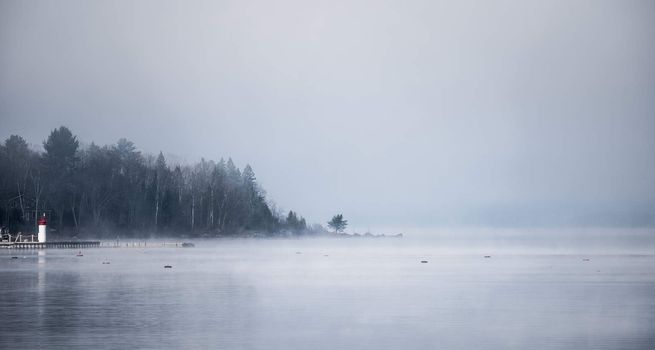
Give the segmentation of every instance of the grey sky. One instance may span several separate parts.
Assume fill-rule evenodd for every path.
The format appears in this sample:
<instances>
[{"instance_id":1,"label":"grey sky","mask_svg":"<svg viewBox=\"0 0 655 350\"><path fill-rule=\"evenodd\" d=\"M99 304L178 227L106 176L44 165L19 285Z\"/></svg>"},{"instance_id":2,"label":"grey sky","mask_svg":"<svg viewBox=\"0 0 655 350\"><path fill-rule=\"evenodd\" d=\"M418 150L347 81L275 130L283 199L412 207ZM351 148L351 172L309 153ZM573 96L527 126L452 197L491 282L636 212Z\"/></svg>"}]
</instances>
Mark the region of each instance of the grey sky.
<instances>
[{"instance_id":1,"label":"grey sky","mask_svg":"<svg viewBox=\"0 0 655 350\"><path fill-rule=\"evenodd\" d=\"M270 197L282 208L297 210L311 221L325 222L333 213L342 212L355 226L422 226L452 224L655 224L655 2L646 1L180 1L0 1L0 137L18 133L37 145L58 125L68 125L83 141L107 144L125 136L147 152L161 151L188 159L233 157L240 167L250 162Z\"/></svg>"}]
</instances>

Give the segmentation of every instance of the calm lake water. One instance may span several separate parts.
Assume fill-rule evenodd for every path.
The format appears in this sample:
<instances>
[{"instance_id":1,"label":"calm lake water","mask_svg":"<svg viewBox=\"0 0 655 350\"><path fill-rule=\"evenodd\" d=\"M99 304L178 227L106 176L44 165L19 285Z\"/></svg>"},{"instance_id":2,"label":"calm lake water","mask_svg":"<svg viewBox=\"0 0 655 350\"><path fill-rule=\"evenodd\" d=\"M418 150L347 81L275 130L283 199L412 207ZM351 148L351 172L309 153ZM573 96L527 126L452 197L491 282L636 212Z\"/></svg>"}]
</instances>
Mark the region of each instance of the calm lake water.
<instances>
[{"instance_id":1,"label":"calm lake water","mask_svg":"<svg viewBox=\"0 0 655 350\"><path fill-rule=\"evenodd\" d=\"M196 248L103 248L82 250L84 257L76 257L77 250L0 251L0 349L140 348L215 349L655 349L655 230L586 230L467 230L423 232L400 239L195 240Z\"/></svg>"}]
</instances>

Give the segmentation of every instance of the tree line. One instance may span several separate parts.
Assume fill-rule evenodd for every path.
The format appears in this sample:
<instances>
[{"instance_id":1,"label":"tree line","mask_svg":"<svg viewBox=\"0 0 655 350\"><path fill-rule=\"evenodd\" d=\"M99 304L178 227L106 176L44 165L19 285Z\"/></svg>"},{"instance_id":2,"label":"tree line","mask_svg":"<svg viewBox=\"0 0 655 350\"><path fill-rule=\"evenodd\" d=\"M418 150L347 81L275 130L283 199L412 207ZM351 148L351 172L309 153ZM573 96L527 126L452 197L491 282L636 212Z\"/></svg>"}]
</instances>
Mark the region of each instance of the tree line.
<instances>
[{"instance_id":1,"label":"tree line","mask_svg":"<svg viewBox=\"0 0 655 350\"><path fill-rule=\"evenodd\" d=\"M246 165L241 171L231 159L216 161L203 159L194 165L169 165L163 154L154 155L141 153L130 140L120 139L116 144L101 146L92 143L86 147L81 147L77 137L67 128L63 126L52 131L43 144L43 150L33 150L23 138L17 135L10 136L0 147L0 224L9 230L30 233L34 231L38 216L47 213L51 235L67 236L148 235L176 235L215 236L253 234L263 235L316 233L324 231L320 226L308 227L304 218L292 211L285 217L275 212L274 207L267 202L265 192L258 184L252 166Z\"/></svg>"}]
</instances>

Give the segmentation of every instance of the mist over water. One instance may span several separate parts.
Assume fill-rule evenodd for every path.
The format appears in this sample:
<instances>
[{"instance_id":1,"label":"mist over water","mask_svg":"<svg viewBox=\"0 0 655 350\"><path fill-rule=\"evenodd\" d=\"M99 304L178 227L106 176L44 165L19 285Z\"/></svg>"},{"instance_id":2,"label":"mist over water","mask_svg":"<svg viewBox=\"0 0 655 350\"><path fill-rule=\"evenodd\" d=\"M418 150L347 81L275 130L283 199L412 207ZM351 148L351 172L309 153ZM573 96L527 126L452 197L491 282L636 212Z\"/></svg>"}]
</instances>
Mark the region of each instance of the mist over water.
<instances>
[{"instance_id":1,"label":"mist over water","mask_svg":"<svg viewBox=\"0 0 655 350\"><path fill-rule=\"evenodd\" d=\"M153 348L286 349L527 349L649 349L655 345L655 236L653 230L567 230L438 230L429 235L406 231L404 239L340 239L196 240L196 248L105 248L84 250L82 258L73 250L22 251L0 250L0 282L3 287L0 310L3 327L0 348Z\"/></svg>"},{"instance_id":2,"label":"mist over water","mask_svg":"<svg viewBox=\"0 0 655 350\"><path fill-rule=\"evenodd\" d=\"M80 1L0 0L0 142L0 228L30 236L38 212L48 211L48 240L123 235L231 236L324 234L317 226L343 213L350 233L404 234L404 238L194 239L195 248L111 248L40 251L0 249L0 349L317 349L576 350L655 349L655 48L655 0L542 1L200 0ZM331 227L338 231L346 222L338 219Z\"/></svg>"},{"instance_id":3,"label":"mist over water","mask_svg":"<svg viewBox=\"0 0 655 350\"><path fill-rule=\"evenodd\" d=\"M415 249L425 248L443 254L485 254L495 253L516 255L547 254L655 254L655 228L613 228L599 227L577 228L502 228L478 227L476 228L415 228L411 229L393 228L377 228L371 231L390 235L398 232L404 233L405 237L402 244Z\"/></svg>"}]
</instances>

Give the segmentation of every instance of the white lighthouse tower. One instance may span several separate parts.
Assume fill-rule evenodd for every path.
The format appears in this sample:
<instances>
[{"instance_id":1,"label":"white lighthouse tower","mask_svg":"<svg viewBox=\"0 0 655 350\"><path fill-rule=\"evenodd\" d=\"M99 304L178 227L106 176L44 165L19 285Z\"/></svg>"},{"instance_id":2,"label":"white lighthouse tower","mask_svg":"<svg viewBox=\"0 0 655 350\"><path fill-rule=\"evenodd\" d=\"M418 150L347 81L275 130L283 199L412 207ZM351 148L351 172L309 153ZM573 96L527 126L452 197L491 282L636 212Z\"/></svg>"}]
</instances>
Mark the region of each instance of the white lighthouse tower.
<instances>
[{"instance_id":1,"label":"white lighthouse tower","mask_svg":"<svg viewBox=\"0 0 655 350\"><path fill-rule=\"evenodd\" d=\"M47 221L44 213L42 217L38 219L38 240L41 244L42 243L46 242L46 231Z\"/></svg>"}]
</instances>

